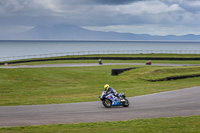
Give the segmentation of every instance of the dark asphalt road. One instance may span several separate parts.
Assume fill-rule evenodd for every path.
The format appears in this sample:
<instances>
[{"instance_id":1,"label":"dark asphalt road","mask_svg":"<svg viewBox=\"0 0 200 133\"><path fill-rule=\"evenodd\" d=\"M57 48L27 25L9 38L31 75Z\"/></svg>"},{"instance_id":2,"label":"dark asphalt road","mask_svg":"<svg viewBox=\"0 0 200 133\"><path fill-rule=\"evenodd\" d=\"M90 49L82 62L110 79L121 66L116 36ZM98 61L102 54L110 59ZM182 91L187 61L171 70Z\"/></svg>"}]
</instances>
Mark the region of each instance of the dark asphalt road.
<instances>
[{"instance_id":1,"label":"dark asphalt road","mask_svg":"<svg viewBox=\"0 0 200 133\"><path fill-rule=\"evenodd\" d=\"M0 68L35 68L50 67L75 67L90 66L101 66L97 63L73 63L75 64L71 63L73 64L54 64L38 65L28 65L12 66L0 66ZM197 64L168 64L156 63L151 64L154 66L200 66ZM102 65L145 65L145 63L105 63Z\"/></svg>"},{"instance_id":2,"label":"dark asphalt road","mask_svg":"<svg viewBox=\"0 0 200 133\"><path fill-rule=\"evenodd\" d=\"M199 87L195 87L178 90L171 91L152 94L128 98L130 102L130 106L128 108L120 107L105 108L100 101L94 102L75 103L63 104L40 105L26 106L0 106L0 127L15 126L37 125L54 124L74 123L87 122L115 121L118 120L126 120L144 118L168 117L181 116L200 115L200 85Z\"/></svg>"}]
</instances>

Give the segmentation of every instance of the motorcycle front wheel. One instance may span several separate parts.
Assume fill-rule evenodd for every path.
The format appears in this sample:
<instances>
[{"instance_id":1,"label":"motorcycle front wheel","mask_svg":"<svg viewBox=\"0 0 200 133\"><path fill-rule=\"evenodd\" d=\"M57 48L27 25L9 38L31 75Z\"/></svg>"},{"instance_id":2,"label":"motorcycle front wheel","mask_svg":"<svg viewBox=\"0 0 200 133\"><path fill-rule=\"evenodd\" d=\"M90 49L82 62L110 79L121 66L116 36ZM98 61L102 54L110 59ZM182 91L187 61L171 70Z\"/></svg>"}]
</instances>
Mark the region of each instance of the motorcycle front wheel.
<instances>
[{"instance_id":1,"label":"motorcycle front wheel","mask_svg":"<svg viewBox=\"0 0 200 133\"><path fill-rule=\"evenodd\" d=\"M130 106L129 105L129 102L126 98L124 100L126 101L122 103L124 104L121 106L126 107Z\"/></svg>"},{"instance_id":2,"label":"motorcycle front wheel","mask_svg":"<svg viewBox=\"0 0 200 133\"><path fill-rule=\"evenodd\" d=\"M107 108L111 108L112 104L110 100L106 99L104 99L103 101L102 99L102 104Z\"/></svg>"}]
</instances>

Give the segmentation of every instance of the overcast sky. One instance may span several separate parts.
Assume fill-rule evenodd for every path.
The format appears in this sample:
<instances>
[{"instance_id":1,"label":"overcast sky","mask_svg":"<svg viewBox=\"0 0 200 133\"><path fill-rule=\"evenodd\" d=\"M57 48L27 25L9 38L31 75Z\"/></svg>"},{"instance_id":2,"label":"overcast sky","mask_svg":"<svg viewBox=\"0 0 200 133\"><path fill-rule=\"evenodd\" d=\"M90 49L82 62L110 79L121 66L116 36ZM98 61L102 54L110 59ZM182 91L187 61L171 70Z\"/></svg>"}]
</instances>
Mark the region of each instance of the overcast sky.
<instances>
[{"instance_id":1,"label":"overcast sky","mask_svg":"<svg viewBox=\"0 0 200 133\"><path fill-rule=\"evenodd\" d=\"M141 34L162 35L169 35L173 34L175 35L196 34L200 35L200 0L0 0L0 26L1 34L7 33L6 34L22 32L32 28L38 25L53 25L63 23L78 25L92 30L105 31L111 31Z\"/></svg>"}]
</instances>

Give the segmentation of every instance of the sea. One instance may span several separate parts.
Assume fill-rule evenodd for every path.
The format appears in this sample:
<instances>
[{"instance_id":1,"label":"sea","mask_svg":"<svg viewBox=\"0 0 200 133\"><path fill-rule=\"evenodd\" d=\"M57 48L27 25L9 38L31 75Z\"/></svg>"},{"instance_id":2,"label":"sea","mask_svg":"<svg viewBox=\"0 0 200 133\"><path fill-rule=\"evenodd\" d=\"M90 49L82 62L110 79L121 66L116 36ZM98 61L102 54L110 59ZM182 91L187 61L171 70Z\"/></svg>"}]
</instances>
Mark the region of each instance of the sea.
<instances>
[{"instance_id":1,"label":"sea","mask_svg":"<svg viewBox=\"0 0 200 133\"><path fill-rule=\"evenodd\" d=\"M63 53L75 52L74 53L90 51L135 51L139 50L141 54L142 53L144 53L142 51L152 50L153 51L178 51L183 53L187 51L187 52L190 51L191 53L195 51L200 51L200 42L188 41L80 41L50 40L0 40L0 58L9 57L21 56L36 55L46 54L46 55L50 54Z\"/></svg>"}]
</instances>

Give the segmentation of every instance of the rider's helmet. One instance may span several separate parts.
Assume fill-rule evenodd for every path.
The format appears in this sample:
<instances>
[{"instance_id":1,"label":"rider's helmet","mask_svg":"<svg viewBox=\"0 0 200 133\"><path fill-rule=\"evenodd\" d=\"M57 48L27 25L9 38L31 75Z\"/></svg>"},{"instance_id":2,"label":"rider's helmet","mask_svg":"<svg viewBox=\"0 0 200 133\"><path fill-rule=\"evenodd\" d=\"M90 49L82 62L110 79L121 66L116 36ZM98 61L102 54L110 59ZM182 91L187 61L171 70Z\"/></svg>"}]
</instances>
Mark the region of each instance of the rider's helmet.
<instances>
[{"instance_id":1,"label":"rider's helmet","mask_svg":"<svg viewBox=\"0 0 200 133\"><path fill-rule=\"evenodd\" d=\"M107 84L106 85L105 83L104 88L106 92L108 90L110 86Z\"/></svg>"}]
</instances>

